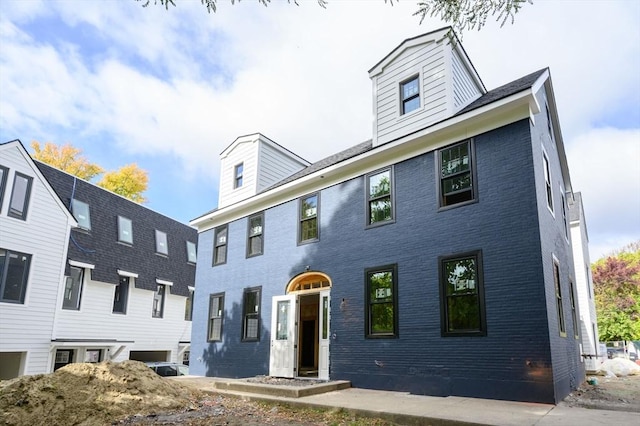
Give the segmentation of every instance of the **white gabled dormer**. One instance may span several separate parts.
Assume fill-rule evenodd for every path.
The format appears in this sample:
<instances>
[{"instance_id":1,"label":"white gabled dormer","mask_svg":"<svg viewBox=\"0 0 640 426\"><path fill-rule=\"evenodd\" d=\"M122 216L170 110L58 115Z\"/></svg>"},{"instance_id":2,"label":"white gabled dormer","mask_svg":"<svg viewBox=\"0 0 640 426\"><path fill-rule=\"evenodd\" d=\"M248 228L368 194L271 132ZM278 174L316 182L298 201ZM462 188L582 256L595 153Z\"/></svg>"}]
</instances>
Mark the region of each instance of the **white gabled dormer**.
<instances>
[{"instance_id":1,"label":"white gabled dormer","mask_svg":"<svg viewBox=\"0 0 640 426\"><path fill-rule=\"evenodd\" d=\"M310 163L261 134L258 133L239 137L220 154L220 182L218 208L222 208L253 196L265 189L309 165Z\"/></svg>"},{"instance_id":2,"label":"white gabled dormer","mask_svg":"<svg viewBox=\"0 0 640 426\"><path fill-rule=\"evenodd\" d=\"M373 146L384 144L452 116L486 92L485 87L451 28L448 27L408 39L403 42L368 72L373 84Z\"/></svg>"}]
</instances>

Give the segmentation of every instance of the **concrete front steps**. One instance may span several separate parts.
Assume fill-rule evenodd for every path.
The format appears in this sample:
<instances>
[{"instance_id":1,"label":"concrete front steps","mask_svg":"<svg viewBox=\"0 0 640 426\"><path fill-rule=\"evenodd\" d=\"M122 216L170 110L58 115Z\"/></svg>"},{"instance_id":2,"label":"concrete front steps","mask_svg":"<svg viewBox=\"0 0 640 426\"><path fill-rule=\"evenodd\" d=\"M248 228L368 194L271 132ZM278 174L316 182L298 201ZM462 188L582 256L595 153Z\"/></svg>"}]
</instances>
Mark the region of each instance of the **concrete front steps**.
<instances>
[{"instance_id":1,"label":"concrete front steps","mask_svg":"<svg viewBox=\"0 0 640 426\"><path fill-rule=\"evenodd\" d=\"M213 384L213 388L222 391L230 391L289 398L298 398L351 388L351 381L346 381L338 380L319 383L312 383L308 385L299 385L297 386L250 382L242 379L224 379L216 378Z\"/></svg>"}]
</instances>

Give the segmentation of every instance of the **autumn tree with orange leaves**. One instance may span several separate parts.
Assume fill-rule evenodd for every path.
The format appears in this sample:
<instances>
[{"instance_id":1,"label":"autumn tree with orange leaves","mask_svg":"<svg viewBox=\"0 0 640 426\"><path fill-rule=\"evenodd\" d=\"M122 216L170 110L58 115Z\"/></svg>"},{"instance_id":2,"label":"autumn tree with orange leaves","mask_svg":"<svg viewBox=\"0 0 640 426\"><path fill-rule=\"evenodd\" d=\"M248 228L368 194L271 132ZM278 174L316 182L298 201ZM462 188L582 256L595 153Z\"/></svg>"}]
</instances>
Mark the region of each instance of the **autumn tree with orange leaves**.
<instances>
[{"instance_id":1,"label":"autumn tree with orange leaves","mask_svg":"<svg viewBox=\"0 0 640 426\"><path fill-rule=\"evenodd\" d=\"M146 171L138 167L135 163L126 165L117 170L107 172L97 164L89 162L82 154L81 150L69 144L59 146L50 142L45 143L41 148L40 142L34 141L30 144L34 151L33 158L84 180L89 181L99 175L104 174L103 178L98 181L97 185L138 203L143 203L147 201L143 194L146 190L148 185L148 175Z\"/></svg>"}]
</instances>

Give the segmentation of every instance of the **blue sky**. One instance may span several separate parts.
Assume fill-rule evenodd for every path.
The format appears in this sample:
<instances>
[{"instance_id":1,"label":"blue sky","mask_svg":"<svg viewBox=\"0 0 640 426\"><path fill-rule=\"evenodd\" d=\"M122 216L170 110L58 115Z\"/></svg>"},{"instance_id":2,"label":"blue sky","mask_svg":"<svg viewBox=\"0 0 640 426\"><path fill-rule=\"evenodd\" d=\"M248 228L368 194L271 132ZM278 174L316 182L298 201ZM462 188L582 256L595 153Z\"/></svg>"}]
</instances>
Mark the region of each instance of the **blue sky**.
<instances>
[{"instance_id":1,"label":"blue sky","mask_svg":"<svg viewBox=\"0 0 640 426\"><path fill-rule=\"evenodd\" d=\"M28 147L31 141L69 143L82 149L85 156L110 170L134 162L149 172L148 207L186 223L218 205L219 153L239 135L260 132L311 162L371 138L372 126L371 83L366 72L401 41L446 25L435 18L420 23L414 16L416 1L405 0L389 5L380 0L334 0L323 10L315 0L301 1L298 7L276 0L268 7L246 0L232 6L228 0L219 0L218 13L208 14L199 1L177 1L177 7L143 6L137 1L52 0L3 0L0 4L0 142L19 139ZM463 44L488 90L549 65L551 71L574 189L582 192L586 210L592 260L640 238L640 1L536 1L519 12L513 25L500 26L490 20L484 30L464 33Z\"/></svg>"}]
</instances>

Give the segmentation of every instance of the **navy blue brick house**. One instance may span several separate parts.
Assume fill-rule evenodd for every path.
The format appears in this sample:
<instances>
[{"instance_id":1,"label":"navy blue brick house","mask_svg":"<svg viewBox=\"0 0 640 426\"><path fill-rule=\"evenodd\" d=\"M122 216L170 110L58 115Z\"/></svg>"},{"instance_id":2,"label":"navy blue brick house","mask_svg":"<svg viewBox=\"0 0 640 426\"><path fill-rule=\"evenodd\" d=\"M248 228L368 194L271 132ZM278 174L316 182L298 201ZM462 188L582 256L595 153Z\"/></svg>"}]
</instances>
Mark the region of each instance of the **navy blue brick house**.
<instances>
[{"instance_id":1,"label":"navy blue brick house","mask_svg":"<svg viewBox=\"0 0 640 426\"><path fill-rule=\"evenodd\" d=\"M220 206L191 222L199 231L191 360L191 374L225 377L273 376L350 380L353 386L442 396L449 395L556 403L584 380L584 364L580 353L574 273L566 198L573 195L548 69L544 69L487 92L457 39L447 28L405 40L369 72L374 84L374 138L313 164L300 163L295 172L278 172L278 165L293 155L261 134L240 137L221 154ZM277 153L282 161L274 162L266 152Z\"/></svg>"}]
</instances>

